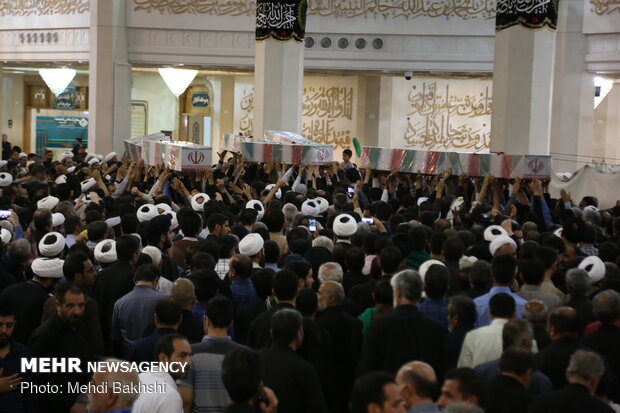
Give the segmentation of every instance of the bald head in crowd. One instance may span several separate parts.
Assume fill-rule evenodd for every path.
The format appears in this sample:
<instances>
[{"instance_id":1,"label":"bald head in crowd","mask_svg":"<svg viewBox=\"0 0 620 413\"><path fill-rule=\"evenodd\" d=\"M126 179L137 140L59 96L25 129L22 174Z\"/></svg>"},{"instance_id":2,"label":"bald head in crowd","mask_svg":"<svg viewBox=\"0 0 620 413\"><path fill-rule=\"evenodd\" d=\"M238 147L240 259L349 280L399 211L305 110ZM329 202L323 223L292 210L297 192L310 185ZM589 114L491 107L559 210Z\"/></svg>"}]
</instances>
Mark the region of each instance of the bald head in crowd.
<instances>
[{"instance_id":1,"label":"bald head in crowd","mask_svg":"<svg viewBox=\"0 0 620 413\"><path fill-rule=\"evenodd\" d=\"M177 302L182 309L187 310L191 310L193 306L196 301L195 288L194 284L189 280L184 278L180 278L173 283L171 289L171 295L173 299Z\"/></svg>"},{"instance_id":2,"label":"bald head in crowd","mask_svg":"<svg viewBox=\"0 0 620 413\"><path fill-rule=\"evenodd\" d=\"M424 362L415 361L406 364L401 367L396 376L396 382L401 389L401 395L407 409L420 404L427 403L433 403L437 390L437 377L432 367Z\"/></svg>"},{"instance_id":3,"label":"bald head in crowd","mask_svg":"<svg viewBox=\"0 0 620 413\"><path fill-rule=\"evenodd\" d=\"M321 311L326 309L326 308L342 306L344 302L345 298L345 293L342 285L336 282L330 281L321 284L318 291L318 296L319 308Z\"/></svg>"}]
</instances>

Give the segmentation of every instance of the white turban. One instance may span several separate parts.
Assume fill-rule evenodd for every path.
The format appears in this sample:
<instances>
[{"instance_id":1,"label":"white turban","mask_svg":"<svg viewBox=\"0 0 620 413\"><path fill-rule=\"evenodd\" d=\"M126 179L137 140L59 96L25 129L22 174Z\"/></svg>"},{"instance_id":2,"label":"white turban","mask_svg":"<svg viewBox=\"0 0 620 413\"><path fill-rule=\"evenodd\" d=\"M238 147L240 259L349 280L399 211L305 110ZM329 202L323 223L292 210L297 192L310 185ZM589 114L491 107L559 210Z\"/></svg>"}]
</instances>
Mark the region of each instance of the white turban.
<instances>
[{"instance_id":1,"label":"white turban","mask_svg":"<svg viewBox=\"0 0 620 413\"><path fill-rule=\"evenodd\" d=\"M498 225L492 225L488 227L487 227L484 232L484 238L485 240L490 242L494 240L496 238L500 236L508 236L508 234L504 228Z\"/></svg>"},{"instance_id":2,"label":"white turban","mask_svg":"<svg viewBox=\"0 0 620 413\"><path fill-rule=\"evenodd\" d=\"M59 213L53 213L52 216L52 227L54 228L63 225L65 221L65 217L63 214Z\"/></svg>"},{"instance_id":3,"label":"white turban","mask_svg":"<svg viewBox=\"0 0 620 413\"><path fill-rule=\"evenodd\" d=\"M0 168L5 167L8 163L8 161L4 160L0 160Z\"/></svg>"},{"instance_id":4,"label":"white turban","mask_svg":"<svg viewBox=\"0 0 620 413\"><path fill-rule=\"evenodd\" d=\"M21 152L19 155L19 158L27 158L28 156L25 152Z\"/></svg>"},{"instance_id":5,"label":"white turban","mask_svg":"<svg viewBox=\"0 0 620 413\"><path fill-rule=\"evenodd\" d=\"M553 236L554 235L559 238L562 238L563 228L559 228L557 229L553 232Z\"/></svg>"},{"instance_id":6,"label":"white turban","mask_svg":"<svg viewBox=\"0 0 620 413\"><path fill-rule=\"evenodd\" d=\"M81 182L81 188L82 192L86 192L93 188L96 184L96 180L94 178L90 178Z\"/></svg>"},{"instance_id":7,"label":"white turban","mask_svg":"<svg viewBox=\"0 0 620 413\"><path fill-rule=\"evenodd\" d=\"M65 160L66 159L73 159L74 155L72 152L63 152L60 158L61 162Z\"/></svg>"},{"instance_id":8,"label":"white turban","mask_svg":"<svg viewBox=\"0 0 620 413\"><path fill-rule=\"evenodd\" d=\"M67 168L67 170L69 173L73 173L74 172L76 168L75 166L70 166L72 167Z\"/></svg>"},{"instance_id":9,"label":"white turban","mask_svg":"<svg viewBox=\"0 0 620 413\"><path fill-rule=\"evenodd\" d=\"M110 152L104 157L104 161L107 162L111 161L111 160L117 156L116 152Z\"/></svg>"},{"instance_id":10,"label":"white turban","mask_svg":"<svg viewBox=\"0 0 620 413\"><path fill-rule=\"evenodd\" d=\"M53 196L48 196L41 199L37 202L37 208L39 209L43 209L50 210L50 211L58 205L59 201L59 199Z\"/></svg>"},{"instance_id":11,"label":"white turban","mask_svg":"<svg viewBox=\"0 0 620 413\"><path fill-rule=\"evenodd\" d=\"M278 189L276 192L275 197L279 199L280 199L282 194L281 189ZM265 187L265 190L270 191L271 191L271 189L275 187L275 184L270 184Z\"/></svg>"},{"instance_id":12,"label":"white turban","mask_svg":"<svg viewBox=\"0 0 620 413\"><path fill-rule=\"evenodd\" d=\"M445 267L444 263L438 260L434 259L430 259L421 264L418 271L421 277L423 282L425 281L425 277L428 270L432 265L440 265Z\"/></svg>"},{"instance_id":13,"label":"white turban","mask_svg":"<svg viewBox=\"0 0 620 413\"><path fill-rule=\"evenodd\" d=\"M93 153L88 153L85 158L85 162L89 162L90 159L95 158L95 154Z\"/></svg>"},{"instance_id":14,"label":"white turban","mask_svg":"<svg viewBox=\"0 0 620 413\"><path fill-rule=\"evenodd\" d=\"M167 204L163 203L161 203L154 206L157 208L159 214L167 213L172 212L172 208Z\"/></svg>"},{"instance_id":15,"label":"white turban","mask_svg":"<svg viewBox=\"0 0 620 413\"><path fill-rule=\"evenodd\" d=\"M88 165L91 166L95 165L93 164L98 164L100 163L99 159L98 159L94 157L92 158L88 161Z\"/></svg>"},{"instance_id":16,"label":"white turban","mask_svg":"<svg viewBox=\"0 0 620 413\"><path fill-rule=\"evenodd\" d=\"M94 251L94 255L97 261L100 263L106 264L114 262L117 260L116 245L115 240L106 239L96 244Z\"/></svg>"},{"instance_id":17,"label":"white turban","mask_svg":"<svg viewBox=\"0 0 620 413\"><path fill-rule=\"evenodd\" d=\"M55 183L58 185L63 184L67 182L67 178L66 175L60 175L55 179Z\"/></svg>"},{"instance_id":18,"label":"white turban","mask_svg":"<svg viewBox=\"0 0 620 413\"><path fill-rule=\"evenodd\" d=\"M422 203L426 202L429 198L427 197L421 197L419 199L418 197L417 203L418 208Z\"/></svg>"},{"instance_id":19,"label":"white turban","mask_svg":"<svg viewBox=\"0 0 620 413\"><path fill-rule=\"evenodd\" d=\"M54 257L60 254L64 250L65 246L65 239L60 233L56 232L49 232L40 240L38 245L39 249L41 255L45 257Z\"/></svg>"},{"instance_id":20,"label":"white turban","mask_svg":"<svg viewBox=\"0 0 620 413\"><path fill-rule=\"evenodd\" d=\"M111 228L120 224L121 222L121 218L118 216L114 217L112 217L105 220L106 223L109 228Z\"/></svg>"},{"instance_id":21,"label":"white turban","mask_svg":"<svg viewBox=\"0 0 620 413\"><path fill-rule=\"evenodd\" d=\"M156 247L152 246L147 246L142 249L142 253L143 253L147 255L151 258L153 265L158 266L160 263L162 259L162 254L160 250Z\"/></svg>"},{"instance_id":22,"label":"white turban","mask_svg":"<svg viewBox=\"0 0 620 413\"><path fill-rule=\"evenodd\" d=\"M589 280L591 284L595 284L603 279L606 273L606 268L604 263L599 257L595 256L589 256L582 260L578 267L579 268L585 270L589 276Z\"/></svg>"},{"instance_id":23,"label":"white turban","mask_svg":"<svg viewBox=\"0 0 620 413\"><path fill-rule=\"evenodd\" d=\"M11 174L4 172L2 173L0 173L0 187L6 187L12 184L13 180L13 178Z\"/></svg>"},{"instance_id":24,"label":"white turban","mask_svg":"<svg viewBox=\"0 0 620 413\"><path fill-rule=\"evenodd\" d=\"M338 236L343 237L349 237L353 236L356 232L358 227L356 221L352 215L346 214L339 214L334 221L333 226L334 233Z\"/></svg>"},{"instance_id":25,"label":"white turban","mask_svg":"<svg viewBox=\"0 0 620 413\"><path fill-rule=\"evenodd\" d=\"M257 211L258 213L257 220L261 220L264 215L264 207L261 201L259 200L250 200L246 205L246 209L253 209Z\"/></svg>"},{"instance_id":26,"label":"white turban","mask_svg":"<svg viewBox=\"0 0 620 413\"><path fill-rule=\"evenodd\" d=\"M5 246L11 241L12 236L11 232L6 229L2 228L1 230L0 228L0 239L4 247Z\"/></svg>"},{"instance_id":27,"label":"white turban","mask_svg":"<svg viewBox=\"0 0 620 413\"><path fill-rule=\"evenodd\" d=\"M204 204L210 200L210 198L207 194L203 193L196 193L191 199L191 205L193 210L198 212L204 210ZM203 200L200 203L199 200Z\"/></svg>"},{"instance_id":28,"label":"white turban","mask_svg":"<svg viewBox=\"0 0 620 413\"><path fill-rule=\"evenodd\" d=\"M241 240L239 244L239 253L244 255L253 256L259 253L263 249L264 241L260 235L256 233L250 233Z\"/></svg>"},{"instance_id":29,"label":"white turban","mask_svg":"<svg viewBox=\"0 0 620 413\"><path fill-rule=\"evenodd\" d=\"M99 154L95 154L95 156L100 162L103 161L104 157L103 155Z\"/></svg>"},{"instance_id":30,"label":"white turban","mask_svg":"<svg viewBox=\"0 0 620 413\"><path fill-rule=\"evenodd\" d=\"M321 197L317 197L313 200L319 205L320 209L320 214L324 214L328 209L329 208L329 204L327 200L325 198Z\"/></svg>"},{"instance_id":31,"label":"white turban","mask_svg":"<svg viewBox=\"0 0 620 413\"><path fill-rule=\"evenodd\" d=\"M31 267L32 271L38 276L44 278L62 278L64 275L63 270L64 260L56 258L37 258L32 262Z\"/></svg>"},{"instance_id":32,"label":"white turban","mask_svg":"<svg viewBox=\"0 0 620 413\"><path fill-rule=\"evenodd\" d=\"M170 216L171 218L171 229L173 230L177 228L178 228L179 224L177 218L177 213L173 211L168 211L170 212L165 212L165 214Z\"/></svg>"},{"instance_id":33,"label":"white turban","mask_svg":"<svg viewBox=\"0 0 620 413\"><path fill-rule=\"evenodd\" d=\"M459 267L461 270L465 268L467 268L473 265L478 259L477 257L473 256L467 256L463 255L459 261Z\"/></svg>"},{"instance_id":34,"label":"white turban","mask_svg":"<svg viewBox=\"0 0 620 413\"><path fill-rule=\"evenodd\" d=\"M320 213L321 208L319 204L314 200L307 200L302 203L301 210L302 214L307 215L314 217L318 216Z\"/></svg>"},{"instance_id":35,"label":"white turban","mask_svg":"<svg viewBox=\"0 0 620 413\"><path fill-rule=\"evenodd\" d=\"M140 222L146 222L159 215L155 206L151 204L144 204L139 208L137 212L137 216Z\"/></svg>"},{"instance_id":36,"label":"white turban","mask_svg":"<svg viewBox=\"0 0 620 413\"><path fill-rule=\"evenodd\" d=\"M515 249L516 251L517 246L515 241L510 237L507 235L502 235L495 237L491 242L489 246L489 249L492 256L494 256L498 249L502 247L504 245L508 244L512 245Z\"/></svg>"}]
</instances>

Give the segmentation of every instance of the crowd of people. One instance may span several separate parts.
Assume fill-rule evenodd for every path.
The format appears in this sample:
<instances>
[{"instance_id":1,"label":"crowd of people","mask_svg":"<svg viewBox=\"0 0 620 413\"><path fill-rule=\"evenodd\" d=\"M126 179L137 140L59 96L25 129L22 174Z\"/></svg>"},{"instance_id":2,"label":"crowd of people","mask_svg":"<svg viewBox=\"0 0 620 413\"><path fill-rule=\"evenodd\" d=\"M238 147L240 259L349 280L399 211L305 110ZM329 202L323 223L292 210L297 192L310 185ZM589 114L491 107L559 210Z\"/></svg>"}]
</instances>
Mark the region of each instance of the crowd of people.
<instances>
[{"instance_id":1,"label":"crowd of people","mask_svg":"<svg viewBox=\"0 0 620 413\"><path fill-rule=\"evenodd\" d=\"M436 176L358 169L345 149L342 161L321 165L283 165L277 160L265 163L247 163L239 154L223 151L214 167L184 173L133 161L127 156L89 154L81 142L56 160L50 150L40 158L14 149L0 167L0 411L18 413L61 413L126 411L156 413L239 412L291 413L554 412L620 412L620 273L620 206L602 210L593 196L574 201L564 190L559 200L550 197L547 181L456 176L449 170ZM21 370L21 360L35 357L100 361L111 367L97 372L34 373ZM113 366L156 361L165 366L186 366L168 371L121 371ZM136 391L114 391L118 383Z\"/></svg>"}]
</instances>

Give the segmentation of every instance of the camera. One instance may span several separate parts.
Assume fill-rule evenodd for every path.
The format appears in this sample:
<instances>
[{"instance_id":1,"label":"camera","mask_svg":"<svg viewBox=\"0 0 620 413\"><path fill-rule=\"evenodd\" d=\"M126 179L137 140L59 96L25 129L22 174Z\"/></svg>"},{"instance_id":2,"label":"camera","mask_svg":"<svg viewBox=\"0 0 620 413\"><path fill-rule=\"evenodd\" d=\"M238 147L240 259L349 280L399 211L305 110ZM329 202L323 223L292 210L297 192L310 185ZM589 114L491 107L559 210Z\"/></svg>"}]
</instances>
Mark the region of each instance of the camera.
<instances>
[{"instance_id":1,"label":"camera","mask_svg":"<svg viewBox=\"0 0 620 413\"><path fill-rule=\"evenodd\" d=\"M404 76L406 80L411 80L413 76L413 72L409 71L405 72L404 71Z\"/></svg>"}]
</instances>

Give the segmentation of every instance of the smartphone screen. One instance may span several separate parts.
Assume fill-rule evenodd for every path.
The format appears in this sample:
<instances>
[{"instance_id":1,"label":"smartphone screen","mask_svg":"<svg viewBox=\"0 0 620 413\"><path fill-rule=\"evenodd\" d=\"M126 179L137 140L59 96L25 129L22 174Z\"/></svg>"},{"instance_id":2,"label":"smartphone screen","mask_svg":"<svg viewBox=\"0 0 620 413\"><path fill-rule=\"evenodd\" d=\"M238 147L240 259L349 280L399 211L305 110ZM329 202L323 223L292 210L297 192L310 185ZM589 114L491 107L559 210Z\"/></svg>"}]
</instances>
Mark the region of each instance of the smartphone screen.
<instances>
[{"instance_id":1,"label":"smartphone screen","mask_svg":"<svg viewBox=\"0 0 620 413\"><path fill-rule=\"evenodd\" d=\"M354 189L350 187L348 189L348 195L351 199L353 197L354 193Z\"/></svg>"},{"instance_id":2,"label":"smartphone screen","mask_svg":"<svg viewBox=\"0 0 620 413\"><path fill-rule=\"evenodd\" d=\"M86 200L90 200L91 198L89 194L86 194L85 197Z\"/></svg>"},{"instance_id":3,"label":"smartphone screen","mask_svg":"<svg viewBox=\"0 0 620 413\"><path fill-rule=\"evenodd\" d=\"M309 219L309 230L312 232L316 231L316 220L314 219Z\"/></svg>"},{"instance_id":4,"label":"smartphone screen","mask_svg":"<svg viewBox=\"0 0 620 413\"><path fill-rule=\"evenodd\" d=\"M9 210L0 210L0 219L7 219L11 217L11 211Z\"/></svg>"},{"instance_id":5,"label":"smartphone screen","mask_svg":"<svg viewBox=\"0 0 620 413\"><path fill-rule=\"evenodd\" d=\"M373 218L362 218L362 221L369 224L370 225L372 225L374 222Z\"/></svg>"}]
</instances>

